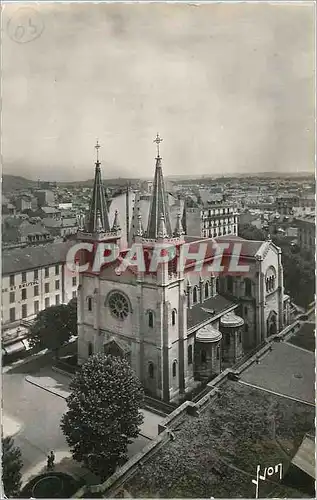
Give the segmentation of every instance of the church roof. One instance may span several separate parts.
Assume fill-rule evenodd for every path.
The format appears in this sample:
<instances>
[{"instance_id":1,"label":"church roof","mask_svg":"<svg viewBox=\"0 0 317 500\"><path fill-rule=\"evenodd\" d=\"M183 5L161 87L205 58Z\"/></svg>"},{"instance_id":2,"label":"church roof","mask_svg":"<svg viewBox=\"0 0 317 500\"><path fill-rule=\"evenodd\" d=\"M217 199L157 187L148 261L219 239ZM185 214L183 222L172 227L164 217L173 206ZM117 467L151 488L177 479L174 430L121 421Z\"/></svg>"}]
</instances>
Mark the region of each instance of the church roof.
<instances>
[{"instance_id":1,"label":"church roof","mask_svg":"<svg viewBox=\"0 0 317 500\"><path fill-rule=\"evenodd\" d=\"M247 240L235 235L229 235L225 236L220 236L215 238L216 241L220 243L242 243L241 254L242 256L253 257L260 252L261 248L266 242L264 241Z\"/></svg>"},{"instance_id":2,"label":"church roof","mask_svg":"<svg viewBox=\"0 0 317 500\"><path fill-rule=\"evenodd\" d=\"M241 317L237 316L233 311L228 313L221 317L220 322L222 326L236 328L244 325L244 321Z\"/></svg>"},{"instance_id":3,"label":"church roof","mask_svg":"<svg viewBox=\"0 0 317 500\"><path fill-rule=\"evenodd\" d=\"M187 309L187 328L190 329L194 327L198 326L203 323L210 318L235 306L239 306L235 302L231 301L220 295L217 295L208 299L202 303L197 304L192 307Z\"/></svg>"},{"instance_id":4,"label":"church roof","mask_svg":"<svg viewBox=\"0 0 317 500\"><path fill-rule=\"evenodd\" d=\"M216 342L220 341L222 337L222 333L213 326L209 324L199 329L196 335L196 340L202 343L207 343Z\"/></svg>"}]
</instances>

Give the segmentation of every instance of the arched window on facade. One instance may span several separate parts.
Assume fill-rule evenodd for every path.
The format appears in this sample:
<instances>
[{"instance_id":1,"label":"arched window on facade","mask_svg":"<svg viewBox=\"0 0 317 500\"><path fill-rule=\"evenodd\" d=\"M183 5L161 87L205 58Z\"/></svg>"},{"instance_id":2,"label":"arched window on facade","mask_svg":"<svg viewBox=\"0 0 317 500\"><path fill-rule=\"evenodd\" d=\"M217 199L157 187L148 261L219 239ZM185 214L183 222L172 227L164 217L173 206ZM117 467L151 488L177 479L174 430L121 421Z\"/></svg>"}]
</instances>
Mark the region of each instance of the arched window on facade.
<instances>
[{"instance_id":1,"label":"arched window on facade","mask_svg":"<svg viewBox=\"0 0 317 500\"><path fill-rule=\"evenodd\" d=\"M218 344L216 351L216 359L219 360L220 358L220 345Z\"/></svg>"},{"instance_id":2,"label":"arched window on facade","mask_svg":"<svg viewBox=\"0 0 317 500\"><path fill-rule=\"evenodd\" d=\"M205 285L205 298L208 298L209 296L209 283L208 281Z\"/></svg>"},{"instance_id":3,"label":"arched window on facade","mask_svg":"<svg viewBox=\"0 0 317 500\"><path fill-rule=\"evenodd\" d=\"M228 346L230 343L230 335L231 334L227 333L225 335L225 344Z\"/></svg>"},{"instance_id":4,"label":"arched window on facade","mask_svg":"<svg viewBox=\"0 0 317 500\"><path fill-rule=\"evenodd\" d=\"M207 359L206 352L204 349L201 351L201 363L206 363Z\"/></svg>"},{"instance_id":5,"label":"arched window on facade","mask_svg":"<svg viewBox=\"0 0 317 500\"><path fill-rule=\"evenodd\" d=\"M198 299L198 293L196 285L193 289L193 302L194 304L197 303Z\"/></svg>"},{"instance_id":6,"label":"arched window on facade","mask_svg":"<svg viewBox=\"0 0 317 500\"><path fill-rule=\"evenodd\" d=\"M154 315L152 311L149 311L148 314L148 324L150 328L153 328L154 322Z\"/></svg>"},{"instance_id":7,"label":"arched window on facade","mask_svg":"<svg viewBox=\"0 0 317 500\"><path fill-rule=\"evenodd\" d=\"M93 346L92 342L89 342L88 345L88 356L91 356L93 353Z\"/></svg>"},{"instance_id":8,"label":"arched window on facade","mask_svg":"<svg viewBox=\"0 0 317 500\"><path fill-rule=\"evenodd\" d=\"M246 317L248 313L248 309L245 305L244 310L244 314Z\"/></svg>"},{"instance_id":9,"label":"arched window on facade","mask_svg":"<svg viewBox=\"0 0 317 500\"><path fill-rule=\"evenodd\" d=\"M191 365L193 361L193 350L192 345L189 345L188 348L188 365Z\"/></svg>"},{"instance_id":10,"label":"arched window on facade","mask_svg":"<svg viewBox=\"0 0 317 500\"><path fill-rule=\"evenodd\" d=\"M178 362L174 361L172 367L172 375L174 379L176 377L177 369L177 363Z\"/></svg>"},{"instance_id":11,"label":"arched window on facade","mask_svg":"<svg viewBox=\"0 0 317 500\"><path fill-rule=\"evenodd\" d=\"M248 328L248 324L245 324L245 332L248 332L249 326Z\"/></svg>"},{"instance_id":12,"label":"arched window on facade","mask_svg":"<svg viewBox=\"0 0 317 500\"><path fill-rule=\"evenodd\" d=\"M176 310L174 310L176 309L172 310L172 325L173 327L176 323Z\"/></svg>"},{"instance_id":13,"label":"arched window on facade","mask_svg":"<svg viewBox=\"0 0 317 500\"><path fill-rule=\"evenodd\" d=\"M227 279L227 290L229 293L233 293L233 278L232 276L228 276Z\"/></svg>"},{"instance_id":14,"label":"arched window on facade","mask_svg":"<svg viewBox=\"0 0 317 500\"><path fill-rule=\"evenodd\" d=\"M269 293L275 290L276 273L275 269L271 266L268 270L266 276L266 289L267 293Z\"/></svg>"},{"instance_id":15,"label":"arched window on facade","mask_svg":"<svg viewBox=\"0 0 317 500\"><path fill-rule=\"evenodd\" d=\"M245 281L245 295L249 297L252 296L252 284L250 279L248 278L246 278Z\"/></svg>"},{"instance_id":16,"label":"arched window on facade","mask_svg":"<svg viewBox=\"0 0 317 500\"><path fill-rule=\"evenodd\" d=\"M88 307L88 311L92 311L92 298L90 297L88 297L87 301Z\"/></svg>"},{"instance_id":17,"label":"arched window on facade","mask_svg":"<svg viewBox=\"0 0 317 500\"><path fill-rule=\"evenodd\" d=\"M239 343L243 342L242 341L242 335L241 330L238 334Z\"/></svg>"},{"instance_id":18,"label":"arched window on facade","mask_svg":"<svg viewBox=\"0 0 317 500\"><path fill-rule=\"evenodd\" d=\"M149 378L153 379L154 377L154 366L152 362L149 362L148 366L148 370Z\"/></svg>"}]
</instances>

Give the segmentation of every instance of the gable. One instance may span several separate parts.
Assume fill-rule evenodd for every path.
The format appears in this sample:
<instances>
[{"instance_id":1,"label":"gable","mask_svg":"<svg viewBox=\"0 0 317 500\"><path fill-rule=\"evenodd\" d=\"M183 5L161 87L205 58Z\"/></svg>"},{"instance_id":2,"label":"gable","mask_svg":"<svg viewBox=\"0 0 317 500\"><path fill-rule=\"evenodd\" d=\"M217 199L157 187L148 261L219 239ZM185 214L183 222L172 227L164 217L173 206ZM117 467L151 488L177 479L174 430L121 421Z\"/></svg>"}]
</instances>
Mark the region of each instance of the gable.
<instances>
[{"instance_id":1,"label":"gable","mask_svg":"<svg viewBox=\"0 0 317 500\"><path fill-rule=\"evenodd\" d=\"M102 280L131 284L136 284L136 274L129 268L128 268L121 274L116 273L118 266L118 262L115 262L103 267L100 273L100 279Z\"/></svg>"}]
</instances>

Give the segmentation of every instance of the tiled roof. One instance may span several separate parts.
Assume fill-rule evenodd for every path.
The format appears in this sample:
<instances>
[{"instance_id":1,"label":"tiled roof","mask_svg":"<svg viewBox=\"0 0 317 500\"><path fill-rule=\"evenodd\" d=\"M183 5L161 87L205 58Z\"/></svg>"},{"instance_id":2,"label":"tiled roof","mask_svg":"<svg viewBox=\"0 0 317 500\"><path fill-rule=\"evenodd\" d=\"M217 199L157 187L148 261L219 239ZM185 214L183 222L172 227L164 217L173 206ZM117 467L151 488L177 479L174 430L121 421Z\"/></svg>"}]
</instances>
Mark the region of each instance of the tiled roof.
<instances>
[{"instance_id":1,"label":"tiled roof","mask_svg":"<svg viewBox=\"0 0 317 500\"><path fill-rule=\"evenodd\" d=\"M237 242L242 244L241 255L251 257L255 256L255 255L260 249L264 242L264 241L247 240L237 236L232 235L234 236L220 236L215 238L216 241L220 243L233 243Z\"/></svg>"},{"instance_id":2,"label":"tiled roof","mask_svg":"<svg viewBox=\"0 0 317 500\"><path fill-rule=\"evenodd\" d=\"M6 275L47 266L62 262L65 262L68 249L77 242L67 241L69 242L51 243L44 245L31 246L26 248L22 248L7 250L3 250L2 255L2 274Z\"/></svg>"},{"instance_id":3,"label":"tiled roof","mask_svg":"<svg viewBox=\"0 0 317 500\"><path fill-rule=\"evenodd\" d=\"M25 236L39 234L47 234L49 233L41 223L33 224L31 224L27 222L26 222L21 225L19 229L21 236Z\"/></svg>"},{"instance_id":4,"label":"tiled roof","mask_svg":"<svg viewBox=\"0 0 317 500\"><path fill-rule=\"evenodd\" d=\"M239 306L235 302L231 301L220 295L216 295L215 297L212 297L203 302L202 304L200 303L187 310L187 328L189 329L200 324L204 322L209 318L211 318L215 315L224 312L235 305ZM204 309L216 311L213 316L210 312L205 311Z\"/></svg>"},{"instance_id":5,"label":"tiled roof","mask_svg":"<svg viewBox=\"0 0 317 500\"><path fill-rule=\"evenodd\" d=\"M254 364L241 374L241 380L264 390L268 390L306 403L315 404L315 358L314 353L294 346L286 342L278 342L273 344L273 350L261 358L259 364Z\"/></svg>"},{"instance_id":6,"label":"tiled roof","mask_svg":"<svg viewBox=\"0 0 317 500\"><path fill-rule=\"evenodd\" d=\"M42 209L41 210L45 213L49 214L58 213L61 211L53 207L48 206L44 206L40 208Z\"/></svg>"},{"instance_id":7,"label":"tiled roof","mask_svg":"<svg viewBox=\"0 0 317 500\"><path fill-rule=\"evenodd\" d=\"M56 220L52 218L44 218L43 221L44 225L49 228L71 227L72 227L77 225L77 220L74 216L73 218L65 218L58 220Z\"/></svg>"}]
</instances>

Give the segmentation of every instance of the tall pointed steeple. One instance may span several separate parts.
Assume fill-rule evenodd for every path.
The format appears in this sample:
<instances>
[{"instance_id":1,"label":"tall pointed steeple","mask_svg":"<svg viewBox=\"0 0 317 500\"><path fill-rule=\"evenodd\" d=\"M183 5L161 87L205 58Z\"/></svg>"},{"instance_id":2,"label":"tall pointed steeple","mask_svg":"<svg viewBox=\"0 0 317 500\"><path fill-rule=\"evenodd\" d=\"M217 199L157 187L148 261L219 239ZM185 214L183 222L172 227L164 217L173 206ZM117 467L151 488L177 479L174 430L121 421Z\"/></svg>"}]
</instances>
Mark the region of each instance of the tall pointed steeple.
<instances>
[{"instance_id":1,"label":"tall pointed steeple","mask_svg":"<svg viewBox=\"0 0 317 500\"><path fill-rule=\"evenodd\" d=\"M92 198L89 211L86 221L86 231L92 233L103 231L106 232L110 231L109 218L106 201L104 187L102 182L100 165L99 158L99 150L100 146L97 139L96 147L95 145L96 153L95 174L94 185L93 189Z\"/></svg>"},{"instance_id":2,"label":"tall pointed steeple","mask_svg":"<svg viewBox=\"0 0 317 500\"><path fill-rule=\"evenodd\" d=\"M147 231L146 236L150 239L158 239L159 230L161 225L161 219L163 218L164 225L166 233L166 237L172 237L172 233L169 213L168 198L165 189L162 168L162 159L160 156L159 146L163 139L162 140L157 133L156 139L152 142L156 142L157 146L157 152L155 173L152 194L152 196L149 214Z\"/></svg>"}]
</instances>

